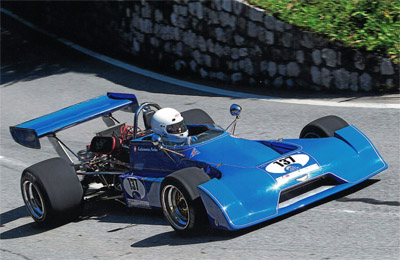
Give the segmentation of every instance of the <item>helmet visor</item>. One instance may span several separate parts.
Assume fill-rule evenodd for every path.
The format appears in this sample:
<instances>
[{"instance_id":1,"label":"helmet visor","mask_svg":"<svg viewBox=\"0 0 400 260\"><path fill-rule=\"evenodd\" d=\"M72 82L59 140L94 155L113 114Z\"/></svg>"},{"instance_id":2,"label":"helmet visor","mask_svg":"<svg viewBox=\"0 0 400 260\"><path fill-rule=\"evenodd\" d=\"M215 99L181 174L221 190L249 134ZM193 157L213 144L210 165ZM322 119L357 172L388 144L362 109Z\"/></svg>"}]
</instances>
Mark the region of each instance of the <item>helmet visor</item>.
<instances>
[{"instance_id":1,"label":"helmet visor","mask_svg":"<svg viewBox=\"0 0 400 260\"><path fill-rule=\"evenodd\" d=\"M167 133L172 134L178 134L183 133L187 131L187 127L184 121L182 121L171 125L169 125L166 127Z\"/></svg>"}]
</instances>

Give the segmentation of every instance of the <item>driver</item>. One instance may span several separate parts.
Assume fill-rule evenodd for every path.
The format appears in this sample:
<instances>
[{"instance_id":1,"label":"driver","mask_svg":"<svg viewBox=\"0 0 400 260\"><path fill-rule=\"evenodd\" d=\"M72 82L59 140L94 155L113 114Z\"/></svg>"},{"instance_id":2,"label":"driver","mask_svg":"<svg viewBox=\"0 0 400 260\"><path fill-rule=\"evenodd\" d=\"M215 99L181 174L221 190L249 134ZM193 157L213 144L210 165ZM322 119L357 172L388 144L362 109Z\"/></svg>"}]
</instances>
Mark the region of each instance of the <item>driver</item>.
<instances>
[{"instance_id":1,"label":"driver","mask_svg":"<svg viewBox=\"0 0 400 260\"><path fill-rule=\"evenodd\" d=\"M155 112L152 118L151 123L151 127L154 133L160 135L166 143L169 143L173 145L177 145L190 144L190 136L188 139L188 130L183 118L180 113L176 110L172 108L163 108Z\"/></svg>"}]
</instances>

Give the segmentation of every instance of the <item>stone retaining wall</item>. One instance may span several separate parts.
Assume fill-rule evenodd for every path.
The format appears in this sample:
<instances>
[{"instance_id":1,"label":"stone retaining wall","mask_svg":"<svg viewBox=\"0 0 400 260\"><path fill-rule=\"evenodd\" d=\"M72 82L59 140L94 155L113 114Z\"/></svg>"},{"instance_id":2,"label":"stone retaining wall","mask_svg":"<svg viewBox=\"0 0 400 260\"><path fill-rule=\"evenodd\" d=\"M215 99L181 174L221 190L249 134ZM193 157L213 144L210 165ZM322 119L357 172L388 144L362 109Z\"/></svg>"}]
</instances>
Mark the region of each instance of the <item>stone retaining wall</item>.
<instances>
[{"instance_id":1,"label":"stone retaining wall","mask_svg":"<svg viewBox=\"0 0 400 260\"><path fill-rule=\"evenodd\" d=\"M399 67L388 59L370 53L352 49L317 35L302 31L297 27L284 23L259 9L248 5L240 1L189 1L185 0L165 1L149 1L143 1L93 2L40 2L32 3L26 2L9 4L9 8L25 17L33 20L61 35L83 44L101 48L104 52L129 54L127 58L136 63L141 63L176 72L196 75L202 78L224 82L257 85L264 88L310 89L314 90L333 89L356 91L390 90L399 86Z\"/></svg>"}]
</instances>

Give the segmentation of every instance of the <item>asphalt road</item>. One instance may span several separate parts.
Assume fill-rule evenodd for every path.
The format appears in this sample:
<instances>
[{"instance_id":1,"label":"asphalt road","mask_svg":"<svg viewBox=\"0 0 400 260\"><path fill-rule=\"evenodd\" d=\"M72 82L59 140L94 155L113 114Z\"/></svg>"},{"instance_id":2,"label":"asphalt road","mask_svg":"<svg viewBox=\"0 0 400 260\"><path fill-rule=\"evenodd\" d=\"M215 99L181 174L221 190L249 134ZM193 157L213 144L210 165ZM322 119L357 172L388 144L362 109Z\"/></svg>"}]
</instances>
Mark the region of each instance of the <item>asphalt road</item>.
<instances>
[{"instance_id":1,"label":"asphalt road","mask_svg":"<svg viewBox=\"0 0 400 260\"><path fill-rule=\"evenodd\" d=\"M238 99L185 89L144 77L106 64L72 50L1 15L1 69L0 182L1 202L0 259L222 259L398 259L400 255L400 195L399 191L400 179L400 113L399 109L350 108L278 103L260 99ZM232 120L228 110L231 103L239 103L244 109L236 131L237 136L253 139L268 139L297 137L303 126L316 118L330 114L338 115L359 128L371 139L389 165L389 169L351 190L283 218L268 222L240 232L228 233L211 230L199 237L183 238L177 236L160 213L146 210L130 210L115 202L93 201L86 205L82 220L53 228L41 228L36 225L25 210L19 188L20 174L25 167L56 155L48 141L43 139L41 150L27 149L13 142L9 133L8 127L94 97L102 95L108 91L135 93L139 102L153 101L164 107L173 107L181 111L192 108L201 107L206 111L222 126L227 126ZM103 128L102 120L95 120L90 123L71 128L58 135L74 149L81 149L89 142L96 131ZM378 102L399 102L395 97ZM120 114L129 122L128 114ZM369 97L369 102L374 102L374 98Z\"/></svg>"}]
</instances>

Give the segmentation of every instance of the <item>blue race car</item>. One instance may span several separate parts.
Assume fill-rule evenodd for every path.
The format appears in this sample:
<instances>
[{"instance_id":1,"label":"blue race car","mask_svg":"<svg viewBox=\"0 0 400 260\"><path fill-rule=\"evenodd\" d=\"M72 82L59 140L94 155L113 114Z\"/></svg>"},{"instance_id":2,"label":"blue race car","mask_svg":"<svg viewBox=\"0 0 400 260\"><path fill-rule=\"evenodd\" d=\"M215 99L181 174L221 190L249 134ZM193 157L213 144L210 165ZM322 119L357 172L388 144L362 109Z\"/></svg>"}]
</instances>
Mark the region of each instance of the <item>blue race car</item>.
<instances>
[{"instance_id":1,"label":"blue race car","mask_svg":"<svg viewBox=\"0 0 400 260\"><path fill-rule=\"evenodd\" d=\"M207 113L199 109L193 109L180 113L173 109L163 108L154 103L139 104L134 94L110 93L90 100L9 128L16 143L32 148L40 148L39 138L47 136L60 157L40 162L24 170L21 179L22 196L28 211L36 222L44 224L71 219L80 215L84 199L95 196L118 200L130 207L161 209L171 226L179 233L185 234L199 230L206 223L216 228L227 230L238 230L285 214L351 187L385 170L387 165L370 140L358 129L336 116L327 116L316 120L303 127L299 139L257 140L246 140L232 135L242 107L231 105L231 114L236 117L232 124L232 133L218 126ZM98 117L102 117L108 128L96 134L85 150L74 152L56 136L57 132ZM132 126L119 122L112 114L120 109L134 114Z\"/></svg>"}]
</instances>

